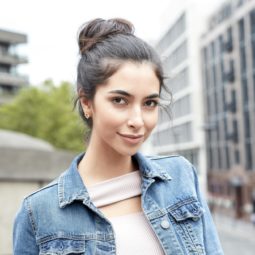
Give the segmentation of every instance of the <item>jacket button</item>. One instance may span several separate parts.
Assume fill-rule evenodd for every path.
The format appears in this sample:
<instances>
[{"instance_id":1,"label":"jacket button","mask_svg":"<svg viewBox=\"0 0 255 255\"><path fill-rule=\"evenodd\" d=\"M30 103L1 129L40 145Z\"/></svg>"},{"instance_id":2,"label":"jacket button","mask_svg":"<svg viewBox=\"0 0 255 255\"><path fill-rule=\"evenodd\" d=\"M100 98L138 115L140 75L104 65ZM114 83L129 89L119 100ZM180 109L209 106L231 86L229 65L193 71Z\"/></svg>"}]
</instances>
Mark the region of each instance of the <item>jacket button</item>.
<instances>
[{"instance_id":1,"label":"jacket button","mask_svg":"<svg viewBox=\"0 0 255 255\"><path fill-rule=\"evenodd\" d=\"M169 222L166 220L162 220L160 225L162 225L160 226L164 229L168 229L170 226Z\"/></svg>"}]
</instances>

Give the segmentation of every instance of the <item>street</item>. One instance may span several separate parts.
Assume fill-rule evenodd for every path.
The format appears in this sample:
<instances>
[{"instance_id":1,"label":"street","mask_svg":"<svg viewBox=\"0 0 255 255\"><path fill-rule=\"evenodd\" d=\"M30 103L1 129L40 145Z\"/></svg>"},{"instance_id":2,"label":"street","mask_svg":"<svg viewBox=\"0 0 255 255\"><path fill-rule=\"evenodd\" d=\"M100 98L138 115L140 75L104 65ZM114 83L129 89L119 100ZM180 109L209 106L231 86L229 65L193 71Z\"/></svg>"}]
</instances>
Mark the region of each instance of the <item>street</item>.
<instances>
[{"instance_id":1,"label":"street","mask_svg":"<svg viewBox=\"0 0 255 255\"><path fill-rule=\"evenodd\" d=\"M249 223L219 215L214 215L214 219L219 235L223 248L225 255L255 255L255 227L253 227L251 223Z\"/></svg>"}]
</instances>

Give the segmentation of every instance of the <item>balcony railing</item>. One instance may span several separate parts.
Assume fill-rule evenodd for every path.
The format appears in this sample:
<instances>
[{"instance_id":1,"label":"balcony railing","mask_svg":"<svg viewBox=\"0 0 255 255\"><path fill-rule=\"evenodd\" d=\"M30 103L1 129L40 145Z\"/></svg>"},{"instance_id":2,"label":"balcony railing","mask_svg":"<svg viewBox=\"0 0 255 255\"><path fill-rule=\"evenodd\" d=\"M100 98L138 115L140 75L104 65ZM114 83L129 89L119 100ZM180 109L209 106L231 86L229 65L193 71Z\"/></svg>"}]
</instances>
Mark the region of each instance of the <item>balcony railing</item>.
<instances>
[{"instance_id":1,"label":"balcony railing","mask_svg":"<svg viewBox=\"0 0 255 255\"><path fill-rule=\"evenodd\" d=\"M8 85L13 86L18 86L27 85L28 83L28 76L15 75L7 73L0 73L0 84Z\"/></svg>"},{"instance_id":2,"label":"balcony railing","mask_svg":"<svg viewBox=\"0 0 255 255\"><path fill-rule=\"evenodd\" d=\"M3 63L13 65L23 64L28 63L28 59L26 57L17 55L2 53L4 52L0 52L0 63Z\"/></svg>"}]
</instances>

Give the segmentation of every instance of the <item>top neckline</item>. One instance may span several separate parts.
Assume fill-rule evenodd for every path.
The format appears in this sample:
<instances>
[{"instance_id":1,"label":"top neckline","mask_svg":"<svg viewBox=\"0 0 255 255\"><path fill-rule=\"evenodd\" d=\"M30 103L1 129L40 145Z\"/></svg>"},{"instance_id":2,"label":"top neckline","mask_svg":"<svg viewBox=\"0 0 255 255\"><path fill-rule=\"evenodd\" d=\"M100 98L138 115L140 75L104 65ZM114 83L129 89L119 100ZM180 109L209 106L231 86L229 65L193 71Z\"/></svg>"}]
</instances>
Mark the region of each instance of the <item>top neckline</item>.
<instances>
[{"instance_id":1,"label":"top neckline","mask_svg":"<svg viewBox=\"0 0 255 255\"><path fill-rule=\"evenodd\" d=\"M91 199L95 205L95 206L100 207L104 206L121 201L127 199L137 196L141 195L141 178L140 171L138 170L126 174L109 179L88 187L87 189Z\"/></svg>"}]
</instances>

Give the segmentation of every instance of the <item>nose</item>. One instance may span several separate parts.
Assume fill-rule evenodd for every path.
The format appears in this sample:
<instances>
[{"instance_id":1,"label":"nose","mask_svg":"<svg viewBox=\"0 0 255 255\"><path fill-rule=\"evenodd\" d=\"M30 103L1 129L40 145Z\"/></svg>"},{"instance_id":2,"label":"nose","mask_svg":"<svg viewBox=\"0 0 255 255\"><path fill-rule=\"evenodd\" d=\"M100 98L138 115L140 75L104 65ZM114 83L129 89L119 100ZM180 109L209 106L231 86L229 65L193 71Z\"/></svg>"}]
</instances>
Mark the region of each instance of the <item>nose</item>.
<instances>
[{"instance_id":1,"label":"nose","mask_svg":"<svg viewBox=\"0 0 255 255\"><path fill-rule=\"evenodd\" d=\"M142 127L144 124L142 109L139 107L135 107L131 110L128 120L128 126L134 129L138 129Z\"/></svg>"}]
</instances>

